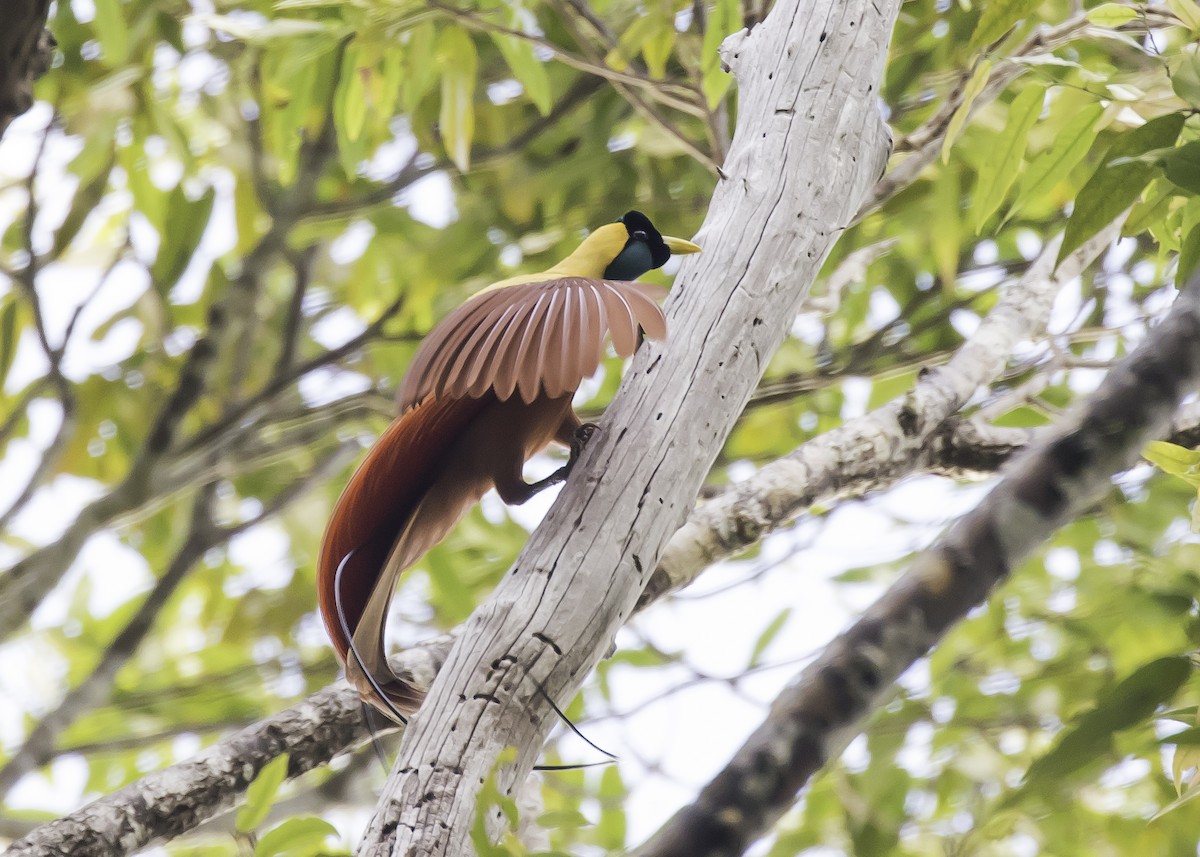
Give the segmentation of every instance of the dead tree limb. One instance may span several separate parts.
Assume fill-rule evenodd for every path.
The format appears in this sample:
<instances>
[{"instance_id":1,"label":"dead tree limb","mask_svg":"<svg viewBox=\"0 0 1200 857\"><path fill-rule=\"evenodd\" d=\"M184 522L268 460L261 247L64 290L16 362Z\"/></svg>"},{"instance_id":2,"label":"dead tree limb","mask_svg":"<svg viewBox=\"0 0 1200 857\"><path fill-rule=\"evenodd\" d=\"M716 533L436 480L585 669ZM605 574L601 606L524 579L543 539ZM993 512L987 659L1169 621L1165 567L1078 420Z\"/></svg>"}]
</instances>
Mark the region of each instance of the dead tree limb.
<instances>
[{"instance_id":1,"label":"dead tree limb","mask_svg":"<svg viewBox=\"0 0 1200 857\"><path fill-rule=\"evenodd\" d=\"M514 794L537 757L554 716L544 696L562 700L571 696L612 643L616 630L629 617L668 539L691 509L697 490L843 226L851 221L883 167L890 141L877 109L876 97L898 2L780 2L762 25L727 38L721 56L739 80L739 126L699 239L707 251L682 271L666 307L671 339L665 347L643 347L563 494L496 591L468 622L421 710L407 728L394 772L363 842L361 854L434 856L469 852L479 787L494 771L499 789ZM518 748L515 764L496 767L507 747Z\"/></svg>"},{"instance_id":2,"label":"dead tree limb","mask_svg":"<svg viewBox=\"0 0 1200 857\"><path fill-rule=\"evenodd\" d=\"M783 813L812 776L843 751L865 721L890 695L898 677L1010 574L1014 568L1057 529L1083 512L1110 488L1112 476L1133 464L1146 442L1165 433L1180 399L1200 381L1200 279L1197 275L1181 293L1169 315L1140 348L1116 366L1074 419L1048 432L1045 439L1023 456L977 508L956 522L937 545L918 556L910 568L849 630L831 643L775 700L767 718L715 778L637 853L640 857L729 857L739 855Z\"/></svg>"}]
</instances>

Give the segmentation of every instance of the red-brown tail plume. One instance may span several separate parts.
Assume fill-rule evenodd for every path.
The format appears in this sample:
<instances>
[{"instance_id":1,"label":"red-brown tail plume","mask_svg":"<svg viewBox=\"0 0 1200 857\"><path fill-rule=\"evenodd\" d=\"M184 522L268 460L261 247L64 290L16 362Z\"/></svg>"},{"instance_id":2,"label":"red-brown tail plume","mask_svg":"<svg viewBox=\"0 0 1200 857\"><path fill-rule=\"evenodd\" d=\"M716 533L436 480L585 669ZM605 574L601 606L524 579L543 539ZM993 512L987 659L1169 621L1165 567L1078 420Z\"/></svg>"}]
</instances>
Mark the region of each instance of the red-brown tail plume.
<instances>
[{"instance_id":1,"label":"red-brown tail plume","mask_svg":"<svg viewBox=\"0 0 1200 857\"><path fill-rule=\"evenodd\" d=\"M407 528L419 504L439 474L441 461L474 415L480 411L484 403L478 399L431 399L398 416L378 439L345 488L328 523L318 565L318 597L321 615L340 660L351 670L361 671L361 656L352 655L352 640L400 533ZM403 711L413 711L422 695L404 681L377 676L388 699ZM443 528L430 521L428 528L410 534L410 539L428 544L421 552L436 544L457 521L448 508ZM364 696L379 705L378 693L370 683L354 682ZM464 508L479 499L475 496L463 496L460 503Z\"/></svg>"},{"instance_id":2,"label":"red-brown tail plume","mask_svg":"<svg viewBox=\"0 0 1200 857\"><path fill-rule=\"evenodd\" d=\"M425 691L394 672L388 664L383 640L389 604L399 575L445 537L464 512L493 486L506 503L522 503L543 487L565 478L570 462L551 477L530 486L522 477L523 463L555 439L576 449L580 422L571 408L571 397L583 378L593 373L604 353L605 335L611 333L616 353L627 358L636 348L639 328L652 338L665 336L665 320L653 298L662 290L646 284L573 276L498 288L478 295L450 316L428 336L414 359L402 392L403 413L385 431L350 480L330 519L318 563L319 610L349 679L366 700L397 721L418 708Z\"/></svg>"}]
</instances>

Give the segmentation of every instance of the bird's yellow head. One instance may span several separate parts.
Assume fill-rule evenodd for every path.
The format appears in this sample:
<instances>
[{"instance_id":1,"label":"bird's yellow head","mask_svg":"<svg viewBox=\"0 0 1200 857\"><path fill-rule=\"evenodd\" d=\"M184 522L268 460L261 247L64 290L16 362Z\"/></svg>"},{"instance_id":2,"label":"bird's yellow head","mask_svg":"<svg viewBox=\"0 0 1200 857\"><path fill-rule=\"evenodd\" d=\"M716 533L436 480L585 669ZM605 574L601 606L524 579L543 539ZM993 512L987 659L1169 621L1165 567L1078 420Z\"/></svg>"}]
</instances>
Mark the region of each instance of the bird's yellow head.
<instances>
[{"instance_id":1,"label":"bird's yellow head","mask_svg":"<svg viewBox=\"0 0 1200 857\"><path fill-rule=\"evenodd\" d=\"M604 225L590 234L572 254L551 269L553 273L616 280L634 280L651 269L660 267L673 255L681 255L701 252L701 247L687 240L661 235L646 215L638 211L630 211L613 223Z\"/></svg>"}]
</instances>

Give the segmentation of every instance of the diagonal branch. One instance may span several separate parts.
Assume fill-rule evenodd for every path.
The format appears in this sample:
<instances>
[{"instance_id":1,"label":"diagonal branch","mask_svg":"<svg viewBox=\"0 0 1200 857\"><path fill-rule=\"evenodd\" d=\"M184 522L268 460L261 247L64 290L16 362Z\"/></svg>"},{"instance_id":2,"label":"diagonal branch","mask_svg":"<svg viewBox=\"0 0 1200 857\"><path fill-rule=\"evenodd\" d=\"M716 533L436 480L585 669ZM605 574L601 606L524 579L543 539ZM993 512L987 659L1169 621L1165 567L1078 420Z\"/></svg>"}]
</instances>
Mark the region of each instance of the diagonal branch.
<instances>
[{"instance_id":1,"label":"diagonal branch","mask_svg":"<svg viewBox=\"0 0 1200 857\"><path fill-rule=\"evenodd\" d=\"M830 760L837 757L891 692L897 678L1011 573L1014 568L1058 528L1076 517L1111 488L1111 476L1133 464L1145 443L1165 432L1181 397L1200 381L1200 279L1198 275L1185 287L1172 310L1141 347L1113 369L1077 417L1048 435L1018 462L977 508L956 522L937 545L915 558L910 569L846 632L839 637L777 697L766 720L690 806L684 808L637 852L642 857L670 857L702 853L716 857L739 855L790 806L800 788Z\"/></svg>"},{"instance_id":2,"label":"diagonal branch","mask_svg":"<svg viewBox=\"0 0 1200 857\"><path fill-rule=\"evenodd\" d=\"M362 854L414 853L426 857L469 850L479 785L494 774L500 792L513 793L521 785L554 721L547 699L569 697L609 648L616 630L630 614L669 536L682 523L708 470L834 241L882 170L888 138L874 101L898 2L797 2L780 3L764 24L726 39L722 53L739 80L739 126L699 240L707 252L686 264L667 302L671 346L643 346L593 441L578 461L572 479L509 573L464 629L419 713L407 728L396 765L362 845ZM509 746L518 748L515 763L496 767Z\"/></svg>"},{"instance_id":3,"label":"diagonal branch","mask_svg":"<svg viewBox=\"0 0 1200 857\"><path fill-rule=\"evenodd\" d=\"M210 746L192 759L161 769L70 814L40 826L10 846L4 857L111 857L135 852L157 841L172 839L233 808L264 765L285 753L289 755L288 778L294 778L329 761L333 756L360 746L372 738L357 691L340 680L279 713L258 722ZM446 638L438 638L408 650L393 660L395 668L427 684L436 674L449 647Z\"/></svg>"},{"instance_id":4,"label":"diagonal branch","mask_svg":"<svg viewBox=\"0 0 1200 857\"><path fill-rule=\"evenodd\" d=\"M341 682L210 747L188 761L155 772L106 797L60 819L41 826L9 847L5 857L111 857L130 853L159 839L171 839L195 827L198 823L233 807L235 802L266 763L285 753L289 754L288 775L293 778L327 761L334 754L369 739L357 693Z\"/></svg>"},{"instance_id":5,"label":"diagonal branch","mask_svg":"<svg viewBox=\"0 0 1200 857\"><path fill-rule=\"evenodd\" d=\"M347 441L323 456L304 479L294 481L266 504L257 516L232 526L217 526L212 517L216 483L212 482L200 488L194 503L190 528L182 544L160 578L134 614L113 640L87 678L69 691L61 702L38 722L24 742L0 768L0 795L5 795L20 778L48 761L52 757L58 737L82 714L107 699L118 673L153 629L157 617L196 563L209 550L227 542L236 535L278 513L345 463L345 458L358 447Z\"/></svg>"},{"instance_id":6,"label":"diagonal branch","mask_svg":"<svg viewBox=\"0 0 1200 857\"><path fill-rule=\"evenodd\" d=\"M104 701L120 669L128 660L149 631L156 617L197 560L218 542L219 532L212 524L210 518L214 486L210 485L199 493L194 504L189 532L160 578L134 615L105 651L97 665L82 682L67 693L63 700L44 716L29 733L24 742L0 768L0 795L5 795L20 778L50 760L58 737L80 715Z\"/></svg>"},{"instance_id":7,"label":"diagonal branch","mask_svg":"<svg viewBox=\"0 0 1200 857\"><path fill-rule=\"evenodd\" d=\"M749 548L766 534L788 523L802 510L823 499L835 498L851 484L857 493L890 485L915 471L929 439L951 415L957 413L978 388L991 382L1001 373L1016 343L1035 337L1044 329L1055 296L1110 244L1124 219L1123 215L1052 270L1060 241L1050 241L1022 279L1003 289L1000 300L974 333L945 366L925 370L907 395L798 447L794 452L761 468L756 474L698 508L672 538L639 603L645 603L687 584L714 562Z\"/></svg>"},{"instance_id":8,"label":"diagonal branch","mask_svg":"<svg viewBox=\"0 0 1200 857\"><path fill-rule=\"evenodd\" d=\"M602 87L604 81L600 78L588 76L580 78L561 96L547 115L539 117L502 145L473 152L470 158L473 168L478 170L524 149L545 131L560 124L562 120ZM390 203L397 195L425 176L450 169L452 165L445 159L439 159L423 165L418 165L419 148L391 179L351 199L325 201L311 206L304 216L311 218L341 217L353 212L362 212L374 206Z\"/></svg>"},{"instance_id":9,"label":"diagonal branch","mask_svg":"<svg viewBox=\"0 0 1200 857\"><path fill-rule=\"evenodd\" d=\"M289 773L296 776L358 746L369 737L361 719L357 693L341 680L275 716L265 719L213 745L208 756L179 763L151 774L75 812L20 835L28 837L13 854L50 856L62 854L69 838L78 857L107 857L114 852L106 846L113 829L131 830L118 853L129 853L159 840L173 838L237 805L248 782L227 776L228 767L239 761L239 753L250 749L244 763L259 766L294 747L311 747L306 765ZM1030 443L1034 431L1025 429L998 429L949 420L929 442L924 458L930 472L977 475L994 471ZM461 628L446 637L438 638L392 656L393 668L428 685L441 666ZM1181 409L1169 441L1186 446L1200 444L1200 404ZM164 782L174 783L178 804L188 808L187 818L150 816L148 808ZM344 717L350 720L334 739L318 733L325 722L340 722ZM260 750L263 736L273 734L283 737L273 753ZM75 747L73 752L87 752L89 748ZM131 742L139 747L145 738ZM853 493L853 484L844 488Z\"/></svg>"},{"instance_id":10,"label":"diagonal branch","mask_svg":"<svg viewBox=\"0 0 1200 857\"><path fill-rule=\"evenodd\" d=\"M619 71L597 63L593 63L570 52L542 37L496 23L465 9L458 8L435 0L429 0L428 6L467 28L491 34L499 34L527 42L550 52L558 61L578 70L616 84L622 84L638 88L645 92L647 96L679 111L702 118L705 112L695 101L695 93L687 87L668 81L658 80L625 71Z\"/></svg>"}]
</instances>

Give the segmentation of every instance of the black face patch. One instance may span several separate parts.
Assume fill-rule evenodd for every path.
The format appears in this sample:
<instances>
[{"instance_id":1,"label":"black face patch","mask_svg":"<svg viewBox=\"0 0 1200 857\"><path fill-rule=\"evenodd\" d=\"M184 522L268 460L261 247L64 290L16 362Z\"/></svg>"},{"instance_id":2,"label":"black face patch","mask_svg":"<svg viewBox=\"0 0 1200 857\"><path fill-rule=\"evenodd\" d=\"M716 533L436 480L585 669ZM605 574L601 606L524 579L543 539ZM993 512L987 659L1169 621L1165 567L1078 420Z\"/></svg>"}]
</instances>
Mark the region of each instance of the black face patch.
<instances>
[{"instance_id":1,"label":"black face patch","mask_svg":"<svg viewBox=\"0 0 1200 857\"><path fill-rule=\"evenodd\" d=\"M658 231L646 215L636 210L631 210L617 220L626 227L629 236L625 246L613 261L607 267L604 274L605 278L617 280L633 280L652 269L660 267L669 259L671 254Z\"/></svg>"}]
</instances>

